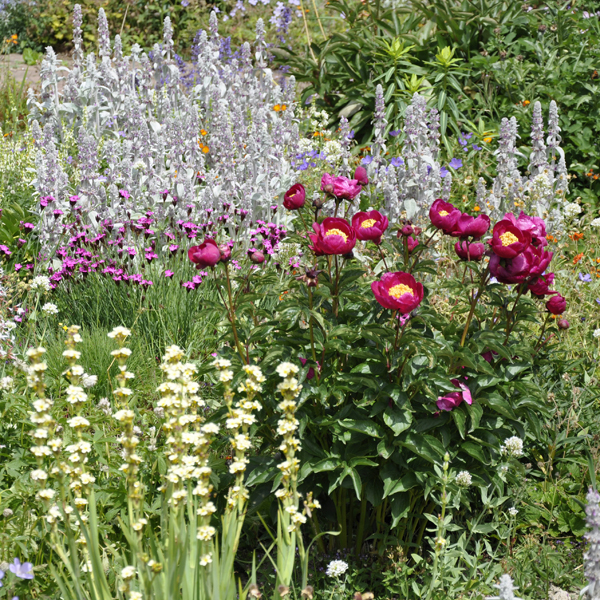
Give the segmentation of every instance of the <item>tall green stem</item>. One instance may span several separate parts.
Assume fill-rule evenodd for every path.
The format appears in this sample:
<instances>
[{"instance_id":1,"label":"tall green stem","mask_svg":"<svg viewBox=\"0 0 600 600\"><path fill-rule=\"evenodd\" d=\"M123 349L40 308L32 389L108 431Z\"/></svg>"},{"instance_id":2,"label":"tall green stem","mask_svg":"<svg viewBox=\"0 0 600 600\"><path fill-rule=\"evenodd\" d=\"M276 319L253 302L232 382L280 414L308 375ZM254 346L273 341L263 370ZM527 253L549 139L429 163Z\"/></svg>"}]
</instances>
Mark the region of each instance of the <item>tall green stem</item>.
<instances>
[{"instance_id":1,"label":"tall green stem","mask_svg":"<svg viewBox=\"0 0 600 600\"><path fill-rule=\"evenodd\" d=\"M471 305L470 309L465 326L461 339L460 346L464 347L470 324L472 320L475 310L477 304L485 286L487 278L489 271L489 266L483 273L481 277L480 284L475 297L471 299Z\"/></svg>"}]
</instances>

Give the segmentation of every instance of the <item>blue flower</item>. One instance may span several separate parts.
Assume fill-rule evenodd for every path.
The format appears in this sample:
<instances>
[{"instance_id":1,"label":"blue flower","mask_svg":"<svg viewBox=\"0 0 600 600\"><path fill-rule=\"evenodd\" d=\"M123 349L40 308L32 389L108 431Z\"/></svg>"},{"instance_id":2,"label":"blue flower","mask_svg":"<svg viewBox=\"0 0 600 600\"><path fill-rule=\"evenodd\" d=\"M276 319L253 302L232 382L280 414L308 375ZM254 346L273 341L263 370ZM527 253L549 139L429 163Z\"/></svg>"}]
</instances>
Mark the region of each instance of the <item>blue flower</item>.
<instances>
[{"instance_id":1,"label":"blue flower","mask_svg":"<svg viewBox=\"0 0 600 600\"><path fill-rule=\"evenodd\" d=\"M578 276L579 276L579 279L583 282L591 282L592 280L592 278L590 274L584 274L580 272Z\"/></svg>"},{"instance_id":2,"label":"blue flower","mask_svg":"<svg viewBox=\"0 0 600 600\"><path fill-rule=\"evenodd\" d=\"M390 162L392 166L397 167L398 167L405 163L401 157L393 157Z\"/></svg>"},{"instance_id":3,"label":"blue flower","mask_svg":"<svg viewBox=\"0 0 600 600\"><path fill-rule=\"evenodd\" d=\"M440 170L440 177L444 178L445 177L450 173L446 167L441 167Z\"/></svg>"},{"instance_id":4,"label":"blue flower","mask_svg":"<svg viewBox=\"0 0 600 600\"><path fill-rule=\"evenodd\" d=\"M371 155L367 155L361 160L361 164L365 165L369 165L373 161L373 157Z\"/></svg>"},{"instance_id":5,"label":"blue flower","mask_svg":"<svg viewBox=\"0 0 600 600\"><path fill-rule=\"evenodd\" d=\"M181 4L183 7L187 7L189 4L189 0L181 0Z\"/></svg>"},{"instance_id":6,"label":"blue flower","mask_svg":"<svg viewBox=\"0 0 600 600\"><path fill-rule=\"evenodd\" d=\"M463 165L462 160L460 159L454 158L450 161L449 166L454 169L458 169L462 167Z\"/></svg>"},{"instance_id":7,"label":"blue flower","mask_svg":"<svg viewBox=\"0 0 600 600\"><path fill-rule=\"evenodd\" d=\"M3 585L1 581L5 574L3 570L2 572L0 569L0 587L4 586Z\"/></svg>"},{"instance_id":8,"label":"blue flower","mask_svg":"<svg viewBox=\"0 0 600 600\"><path fill-rule=\"evenodd\" d=\"M397 136L401 133L401 129L397 129L399 130L390 131L389 134L390 136L395 137Z\"/></svg>"},{"instance_id":9,"label":"blue flower","mask_svg":"<svg viewBox=\"0 0 600 600\"><path fill-rule=\"evenodd\" d=\"M597 298L596 301L599 305L600 303L600 298Z\"/></svg>"},{"instance_id":10,"label":"blue flower","mask_svg":"<svg viewBox=\"0 0 600 600\"><path fill-rule=\"evenodd\" d=\"M347 139L353 139L355 135L355 131L353 130L347 135Z\"/></svg>"},{"instance_id":11,"label":"blue flower","mask_svg":"<svg viewBox=\"0 0 600 600\"><path fill-rule=\"evenodd\" d=\"M473 143L472 148L474 151L478 151L482 149L483 148L475 144L474 145Z\"/></svg>"},{"instance_id":12,"label":"blue flower","mask_svg":"<svg viewBox=\"0 0 600 600\"><path fill-rule=\"evenodd\" d=\"M9 565L9 570L17 577L21 579L28 579L30 580L34 578L33 569L32 563L27 562L21 563L19 559L15 558L12 564Z\"/></svg>"}]
</instances>

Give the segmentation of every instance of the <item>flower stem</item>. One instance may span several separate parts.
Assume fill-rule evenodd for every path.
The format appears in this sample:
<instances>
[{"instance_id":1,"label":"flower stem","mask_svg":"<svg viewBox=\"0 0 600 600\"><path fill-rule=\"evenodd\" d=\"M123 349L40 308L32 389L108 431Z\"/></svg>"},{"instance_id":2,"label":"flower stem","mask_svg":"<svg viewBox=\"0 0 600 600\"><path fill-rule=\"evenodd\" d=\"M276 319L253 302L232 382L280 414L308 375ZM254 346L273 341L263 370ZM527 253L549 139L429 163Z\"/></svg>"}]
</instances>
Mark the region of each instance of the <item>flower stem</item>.
<instances>
[{"instance_id":1,"label":"flower stem","mask_svg":"<svg viewBox=\"0 0 600 600\"><path fill-rule=\"evenodd\" d=\"M240 343L237 331L235 317L235 313L233 305L231 288L231 284L228 267L225 264L225 269L227 285L227 289L229 301L229 305L225 304L226 309L228 310L230 323L231 323L235 344L243 363L247 364L249 363Z\"/></svg>"},{"instance_id":2,"label":"flower stem","mask_svg":"<svg viewBox=\"0 0 600 600\"><path fill-rule=\"evenodd\" d=\"M472 320L475 310L478 301L480 297L486 282L489 271L489 266L483 273L480 281L480 285L477 292L476 296L471 300L471 305L469 313L461 339L460 346L464 347L470 324Z\"/></svg>"}]
</instances>

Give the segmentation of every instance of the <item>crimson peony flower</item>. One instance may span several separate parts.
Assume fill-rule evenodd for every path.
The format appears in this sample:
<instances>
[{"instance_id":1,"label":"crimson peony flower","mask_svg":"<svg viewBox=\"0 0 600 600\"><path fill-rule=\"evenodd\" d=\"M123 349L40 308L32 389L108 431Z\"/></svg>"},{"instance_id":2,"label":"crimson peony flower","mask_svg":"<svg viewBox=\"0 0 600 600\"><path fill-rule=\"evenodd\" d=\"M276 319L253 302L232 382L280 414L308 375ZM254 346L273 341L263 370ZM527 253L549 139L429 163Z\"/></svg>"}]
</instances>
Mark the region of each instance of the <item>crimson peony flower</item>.
<instances>
[{"instance_id":1,"label":"crimson peony flower","mask_svg":"<svg viewBox=\"0 0 600 600\"><path fill-rule=\"evenodd\" d=\"M510 220L505 218L495 224L493 231L493 236L490 244L494 253L500 257L511 259L520 254L528 247L531 241L531 234L528 232L524 232Z\"/></svg>"},{"instance_id":2,"label":"crimson peony flower","mask_svg":"<svg viewBox=\"0 0 600 600\"><path fill-rule=\"evenodd\" d=\"M406 241L408 248L409 253L411 253L419 244L420 243L418 239L412 236L406 237Z\"/></svg>"},{"instance_id":3,"label":"crimson peony flower","mask_svg":"<svg viewBox=\"0 0 600 600\"><path fill-rule=\"evenodd\" d=\"M562 295L558 294L552 296L546 303L546 307L549 312L555 315L561 315L566 309L566 300Z\"/></svg>"},{"instance_id":4,"label":"crimson peony flower","mask_svg":"<svg viewBox=\"0 0 600 600\"><path fill-rule=\"evenodd\" d=\"M520 283L524 281L530 276L531 262L527 254L523 253L516 256L512 259L503 259L494 253L490 259L489 268L492 275L501 283L507 284Z\"/></svg>"},{"instance_id":5,"label":"crimson peony flower","mask_svg":"<svg viewBox=\"0 0 600 600\"><path fill-rule=\"evenodd\" d=\"M349 179L342 176L334 177L326 172L322 177L321 186L321 190L334 196L339 199L353 200L361 191L361 187L358 181L354 179Z\"/></svg>"},{"instance_id":6,"label":"crimson peony flower","mask_svg":"<svg viewBox=\"0 0 600 600\"><path fill-rule=\"evenodd\" d=\"M355 171L354 176L354 180L356 180L361 186L368 185L369 182L366 169L362 166L358 166Z\"/></svg>"},{"instance_id":7,"label":"crimson peony flower","mask_svg":"<svg viewBox=\"0 0 600 600\"><path fill-rule=\"evenodd\" d=\"M424 293L423 285L415 280L413 276L404 272L396 272L392 273L385 273L379 281L372 282L371 287L376 299L380 305L386 308L399 311L403 315L410 312L420 305L422 301Z\"/></svg>"},{"instance_id":8,"label":"crimson peony flower","mask_svg":"<svg viewBox=\"0 0 600 600\"><path fill-rule=\"evenodd\" d=\"M221 252L215 241L207 237L204 242L198 246L191 247L188 251L188 256L190 260L196 264L198 268L213 267L221 260Z\"/></svg>"},{"instance_id":9,"label":"crimson peony flower","mask_svg":"<svg viewBox=\"0 0 600 600\"><path fill-rule=\"evenodd\" d=\"M316 234L308 234L313 244L309 248L314 251L317 256L324 255L341 255L348 254L354 247L356 243L356 232L345 219L332 217L324 218L322 224L313 223L313 228Z\"/></svg>"},{"instance_id":10,"label":"crimson peony flower","mask_svg":"<svg viewBox=\"0 0 600 600\"><path fill-rule=\"evenodd\" d=\"M370 240L379 245L381 242L381 238L388 226L388 218L382 215L376 209L369 212L360 212L353 216L352 221L352 226L355 231L358 238L363 241Z\"/></svg>"},{"instance_id":11,"label":"crimson peony flower","mask_svg":"<svg viewBox=\"0 0 600 600\"><path fill-rule=\"evenodd\" d=\"M441 229L444 233L449 234L453 231L456 226L458 220L461 215L461 211L455 208L451 203L443 201L442 199L436 199L429 210L429 215L431 222L436 228Z\"/></svg>"},{"instance_id":12,"label":"crimson peony flower","mask_svg":"<svg viewBox=\"0 0 600 600\"><path fill-rule=\"evenodd\" d=\"M553 256L552 252L543 250L543 246L530 246L525 252L531 264L530 271L530 275L541 275L545 272L551 261Z\"/></svg>"},{"instance_id":13,"label":"crimson peony flower","mask_svg":"<svg viewBox=\"0 0 600 600\"><path fill-rule=\"evenodd\" d=\"M471 237L475 240L479 240L488 230L490 226L490 219L487 215L483 214L474 217L464 213L459 217L454 230L449 234L455 237L466 238Z\"/></svg>"},{"instance_id":14,"label":"crimson peony flower","mask_svg":"<svg viewBox=\"0 0 600 600\"><path fill-rule=\"evenodd\" d=\"M553 272L545 275L539 276L535 282L529 284L528 288L534 296L542 297L546 296L558 293L550 289L555 277Z\"/></svg>"},{"instance_id":15,"label":"crimson peony flower","mask_svg":"<svg viewBox=\"0 0 600 600\"><path fill-rule=\"evenodd\" d=\"M460 405L463 401L470 405L472 404L472 397L469 388L463 383L462 383L457 379L452 379L451 381L455 387L458 387L463 391L459 392L451 392L446 394L445 396L439 397L436 403L438 409L440 410L449 412Z\"/></svg>"},{"instance_id":16,"label":"crimson peony flower","mask_svg":"<svg viewBox=\"0 0 600 600\"><path fill-rule=\"evenodd\" d=\"M507 213L504 218L509 220L522 231L531 235L533 245L543 247L547 245L545 222L539 217L529 216L522 211L517 219L512 213Z\"/></svg>"},{"instance_id":17,"label":"crimson peony flower","mask_svg":"<svg viewBox=\"0 0 600 600\"><path fill-rule=\"evenodd\" d=\"M296 210L304 206L305 202L306 195L304 186L298 182L292 186L285 194L283 204L286 209L291 210Z\"/></svg>"},{"instance_id":18,"label":"crimson peony flower","mask_svg":"<svg viewBox=\"0 0 600 600\"><path fill-rule=\"evenodd\" d=\"M478 242L470 243L464 239L463 241L457 242L454 247L456 253L462 261L463 260L480 261L484 255L485 247L483 243Z\"/></svg>"}]
</instances>

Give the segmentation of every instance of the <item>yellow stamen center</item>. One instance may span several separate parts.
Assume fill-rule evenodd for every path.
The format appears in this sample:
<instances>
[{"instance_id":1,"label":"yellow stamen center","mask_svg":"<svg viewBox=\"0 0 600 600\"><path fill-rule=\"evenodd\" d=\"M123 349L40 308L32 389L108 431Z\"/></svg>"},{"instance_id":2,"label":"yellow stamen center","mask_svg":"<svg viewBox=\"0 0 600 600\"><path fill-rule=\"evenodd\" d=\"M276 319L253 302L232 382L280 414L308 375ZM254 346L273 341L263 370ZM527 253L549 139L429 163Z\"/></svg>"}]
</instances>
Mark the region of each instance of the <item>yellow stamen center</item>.
<instances>
[{"instance_id":1,"label":"yellow stamen center","mask_svg":"<svg viewBox=\"0 0 600 600\"><path fill-rule=\"evenodd\" d=\"M361 223L361 228L369 228L376 224L376 220L374 219L367 219Z\"/></svg>"},{"instance_id":2,"label":"yellow stamen center","mask_svg":"<svg viewBox=\"0 0 600 600\"><path fill-rule=\"evenodd\" d=\"M450 214L447 211L443 210L439 212L439 215L443 217L447 216Z\"/></svg>"},{"instance_id":3,"label":"yellow stamen center","mask_svg":"<svg viewBox=\"0 0 600 600\"><path fill-rule=\"evenodd\" d=\"M503 246L508 246L514 243L519 241L517 237L512 232L508 231L503 234L499 236Z\"/></svg>"},{"instance_id":4,"label":"yellow stamen center","mask_svg":"<svg viewBox=\"0 0 600 600\"><path fill-rule=\"evenodd\" d=\"M348 237L345 233L338 229L334 228L333 229L329 229L325 234L326 238L327 236L336 235L340 236L343 238L344 242L347 242Z\"/></svg>"},{"instance_id":5,"label":"yellow stamen center","mask_svg":"<svg viewBox=\"0 0 600 600\"><path fill-rule=\"evenodd\" d=\"M405 294L409 294L414 297L414 291L408 286L404 284L397 284L388 290L389 295L395 298L398 298Z\"/></svg>"}]
</instances>

